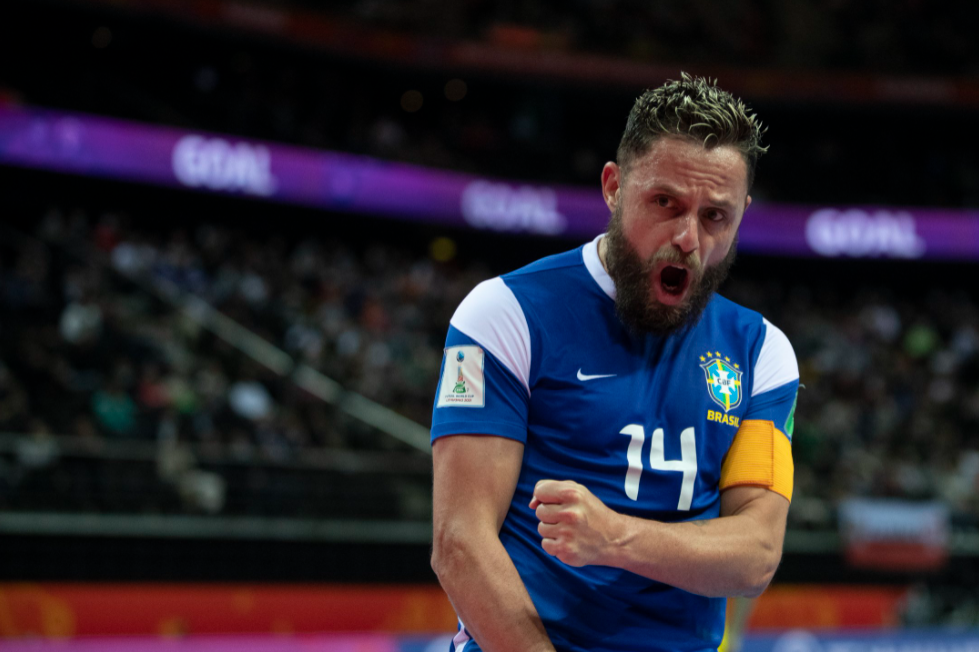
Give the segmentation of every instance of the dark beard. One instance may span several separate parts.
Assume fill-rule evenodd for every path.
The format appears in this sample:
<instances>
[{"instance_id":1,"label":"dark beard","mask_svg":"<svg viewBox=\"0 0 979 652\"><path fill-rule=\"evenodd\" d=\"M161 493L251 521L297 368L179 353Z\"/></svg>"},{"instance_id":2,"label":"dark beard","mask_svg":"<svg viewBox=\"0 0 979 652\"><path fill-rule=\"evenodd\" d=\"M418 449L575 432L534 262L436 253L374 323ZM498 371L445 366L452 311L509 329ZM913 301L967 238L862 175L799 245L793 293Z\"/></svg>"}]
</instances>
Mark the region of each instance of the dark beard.
<instances>
[{"instance_id":1,"label":"dark beard","mask_svg":"<svg viewBox=\"0 0 979 652\"><path fill-rule=\"evenodd\" d=\"M711 298L727 277L736 257L737 236L725 258L716 265L703 269L695 254L684 256L673 246L665 248L646 261L642 260L626 239L622 229L621 210L617 207L611 217L606 237L606 262L609 274L616 288L616 311L621 321L635 334L668 335L680 329L696 324ZM689 298L678 306L665 305L650 296L652 272L658 262L665 262L687 265L694 276L690 281Z\"/></svg>"}]
</instances>

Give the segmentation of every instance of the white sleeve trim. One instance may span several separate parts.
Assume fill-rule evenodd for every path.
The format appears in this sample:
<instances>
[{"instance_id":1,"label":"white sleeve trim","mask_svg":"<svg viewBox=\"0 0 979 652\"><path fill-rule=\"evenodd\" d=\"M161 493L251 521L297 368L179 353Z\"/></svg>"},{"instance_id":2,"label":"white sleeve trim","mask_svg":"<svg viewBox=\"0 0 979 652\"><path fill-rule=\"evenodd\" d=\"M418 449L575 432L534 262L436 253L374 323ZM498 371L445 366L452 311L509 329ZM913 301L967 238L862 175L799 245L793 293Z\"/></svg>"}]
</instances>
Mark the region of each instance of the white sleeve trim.
<instances>
[{"instance_id":1,"label":"white sleeve trim","mask_svg":"<svg viewBox=\"0 0 979 652\"><path fill-rule=\"evenodd\" d=\"M450 321L452 326L477 342L505 365L524 386L529 396L530 390L529 385L531 354L529 326L522 308L512 291L499 276L481 283L472 290L459 306Z\"/></svg>"},{"instance_id":2,"label":"white sleeve trim","mask_svg":"<svg viewBox=\"0 0 979 652\"><path fill-rule=\"evenodd\" d=\"M763 393L799 379L799 373L797 360L791 344L783 332L766 319L763 319L766 329L765 338L755 367L752 393L752 397Z\"/></svg>"}]
</instances>

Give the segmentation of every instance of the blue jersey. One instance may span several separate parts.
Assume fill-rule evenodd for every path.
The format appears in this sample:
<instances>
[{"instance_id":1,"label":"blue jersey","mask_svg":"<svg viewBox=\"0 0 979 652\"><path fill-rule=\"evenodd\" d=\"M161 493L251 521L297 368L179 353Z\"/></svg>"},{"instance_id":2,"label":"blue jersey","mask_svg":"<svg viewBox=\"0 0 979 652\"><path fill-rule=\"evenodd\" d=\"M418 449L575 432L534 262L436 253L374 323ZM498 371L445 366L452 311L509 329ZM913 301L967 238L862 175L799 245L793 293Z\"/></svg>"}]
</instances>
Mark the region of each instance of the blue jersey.
<instances>
[{"instance_id":1,"label":"blue jersey","mask_svg":"<svg viewBox=\"0 0 979 652\"><path fill-rule=\"evenodd\" d=\"M667 522L719 517L722 463L742 420L769 420L786 436L791 436L791 417L798 384L798 370L794 353L784 334L757 314L719 296L713 297L696 325L665 337L632 335L615 315L614 285L597 257L597 239L575 250L546 258L517 271L479 284L459 307L451 321L433 415L432 438L467 433L508 437L524 443L523 468L499 536L525 585L555 647L561 651L710 650L718 647L724 630L725 599L702 597L621 569L602 566L571 567L543 551L536 513L528 507L536 483L542 479L575 480L617 512ZM453 649L471 652L479 649L462 622Z\"/></svg>"}]
</instances>

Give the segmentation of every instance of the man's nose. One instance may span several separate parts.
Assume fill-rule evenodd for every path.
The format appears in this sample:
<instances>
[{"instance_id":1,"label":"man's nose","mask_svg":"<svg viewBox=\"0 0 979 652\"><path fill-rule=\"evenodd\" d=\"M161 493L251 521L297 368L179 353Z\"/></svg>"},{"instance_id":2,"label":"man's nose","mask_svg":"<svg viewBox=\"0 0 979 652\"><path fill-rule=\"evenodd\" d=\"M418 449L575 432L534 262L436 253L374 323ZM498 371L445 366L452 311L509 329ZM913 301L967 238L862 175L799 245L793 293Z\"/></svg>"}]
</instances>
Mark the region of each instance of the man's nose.
<instances>
[{"instance_id":1,"label":"man's nose","mask_svg":"<svg viewBox=\"0 0 979 652\"><path fill-rule=\"evenodd\" d=\"M698 250L699 246L699 221L695 213L688 213L676 218L676 230L671 243L678 247L683 253L688 254Z\"/></svg>"}]
</instances>

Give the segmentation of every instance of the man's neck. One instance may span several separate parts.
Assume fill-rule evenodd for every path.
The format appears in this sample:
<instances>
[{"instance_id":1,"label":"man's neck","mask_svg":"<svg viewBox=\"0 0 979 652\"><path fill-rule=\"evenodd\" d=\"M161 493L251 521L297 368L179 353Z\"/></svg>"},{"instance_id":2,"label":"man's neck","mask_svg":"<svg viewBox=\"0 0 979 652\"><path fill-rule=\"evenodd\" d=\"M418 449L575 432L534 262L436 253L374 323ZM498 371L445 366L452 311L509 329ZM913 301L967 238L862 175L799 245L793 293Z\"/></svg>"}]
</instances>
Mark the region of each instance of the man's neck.
<instances>
[{"instance_id":1,"label":"man's neck","mask_svg":"<svg viewBox=\"0 0 979 652\"><path fill-rule=\"evenodd\" d=\"M597 253L604 270L608 273L608 266L606 261L607 253L607 236L603 236L598 242L597 247Z\"/></svg>"}]
</instances>

